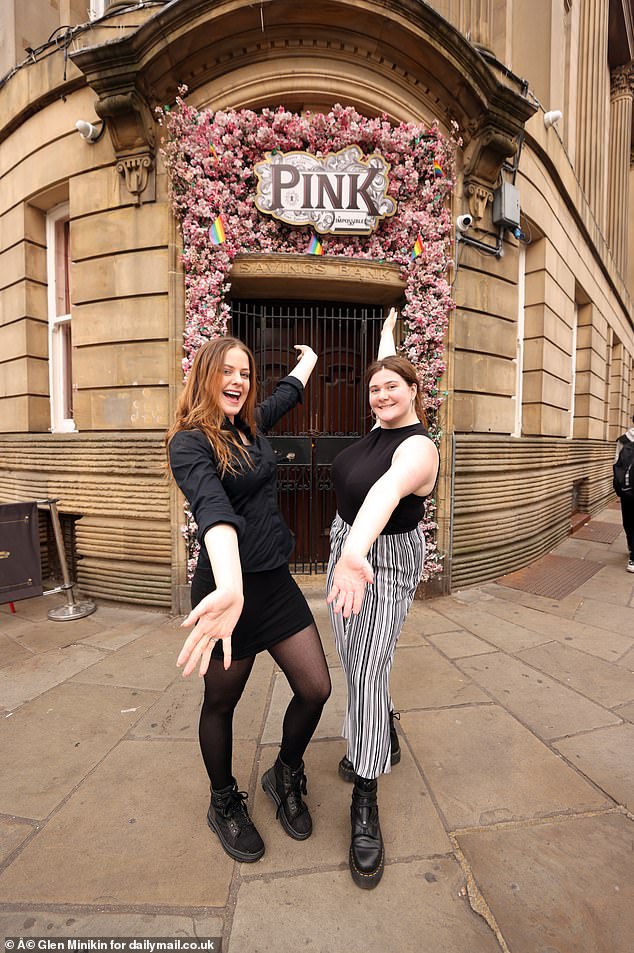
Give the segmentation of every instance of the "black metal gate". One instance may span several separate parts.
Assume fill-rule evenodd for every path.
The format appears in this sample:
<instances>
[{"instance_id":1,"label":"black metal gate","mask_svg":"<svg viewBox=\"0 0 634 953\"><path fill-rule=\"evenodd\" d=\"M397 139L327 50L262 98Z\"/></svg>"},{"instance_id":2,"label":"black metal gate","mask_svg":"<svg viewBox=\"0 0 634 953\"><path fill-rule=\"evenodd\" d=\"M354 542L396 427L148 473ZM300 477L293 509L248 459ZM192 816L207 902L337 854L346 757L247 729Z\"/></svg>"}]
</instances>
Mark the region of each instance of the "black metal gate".
<instances>
[{"instance_id":1,"label":"black metal gate","mask_svg":"<svg viewBox=\"0 0 634 953\"><path fill-rule=\"evenodd\" d=\"M383 317L383 307L332 303L236 300L232 304L232 333L246 343L254 353L262 399L270 394L279 380L286 375L296 362L293 344L309 344L320 357L308 386L304 402L279 422L270 438L279 462L278 495L280 507L288 524L296 535L296 544L291 569L298 573L325 572L329 548L329 528L336 509L330 474L332 461L339 451L370 429L369 407L363 383L366 368L376 356Z\"/></svg>"}]
</instances>

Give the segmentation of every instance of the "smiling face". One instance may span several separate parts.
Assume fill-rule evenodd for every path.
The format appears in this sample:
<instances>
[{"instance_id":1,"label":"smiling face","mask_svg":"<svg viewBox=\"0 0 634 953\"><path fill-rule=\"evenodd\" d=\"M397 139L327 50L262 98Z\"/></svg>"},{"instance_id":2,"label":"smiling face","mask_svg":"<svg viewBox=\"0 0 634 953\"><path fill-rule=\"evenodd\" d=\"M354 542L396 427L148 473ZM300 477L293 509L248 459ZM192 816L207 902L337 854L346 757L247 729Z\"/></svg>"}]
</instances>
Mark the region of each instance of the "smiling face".
<instances>
[{"instance_id":1,"label":"smiling face","mask_svg":"<svg viewBox=\"0 0 634 953\"><path fill-rule=\"evenodd\" d=\"M220 391L218 397L218 403L225 416L234 422L235 415L239 413L245 403L250 387L250 365L247 353L238 347L233 347L226 352L223 366L220 371Z\"/></svg>"},{"instance_id":2,"label":"smiling face","mask_svg":"<svg viewBox=\"0 0 634 953\"><path fill-rule=\"evenodd\" d=\"M372 375L369 384L369 398L370 406L382 427L393 428L416 422L417 418L412 406L412 402L416 392L416 385L407 383L398 373L387 368L383 368Z\"/></svg>"}]
</instances>

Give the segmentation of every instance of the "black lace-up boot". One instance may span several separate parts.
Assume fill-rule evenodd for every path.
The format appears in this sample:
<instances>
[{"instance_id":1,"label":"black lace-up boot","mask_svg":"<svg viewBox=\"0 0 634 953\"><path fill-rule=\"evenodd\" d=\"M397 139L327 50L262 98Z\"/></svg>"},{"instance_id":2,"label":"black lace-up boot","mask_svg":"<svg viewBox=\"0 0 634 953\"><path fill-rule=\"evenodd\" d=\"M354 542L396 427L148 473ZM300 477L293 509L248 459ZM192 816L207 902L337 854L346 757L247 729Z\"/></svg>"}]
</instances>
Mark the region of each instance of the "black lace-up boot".
<instances>
[{"instance_id":1,"label":"black lace-up boot","mask_svg":"<svg viewBox=\"0 0 634 953\"><path fill-rule=\"evenodd\" d=\"M391 765L393 766L399 763L401 759L401 752L399 739L394 722L395 719L400 720L400 712L394 711L389 712L390 735L391 751ZM355 775L354 768L350 760L344 756L339 763L338 772L341 778L346 781L352 783Z\"/></svg>"},{"instance_id":2,"label":"black lace-up boot","mask_svg":"<svg viewBox=\"0 0 634 953\"><path fill-rule=\"evenodd\" d=\"M306 777L304 773L304 764L302 760L297 769L293 770L282 762L279 755L274 765L262 776L262 788L272 799L277 805L276 815L286 832L295 839L300 840L307 839L312 832L312 820L308 809L301 796L307 793Z\"/></svg>"},{"instance_id":3,"label":"black lace-up boot","mask_svg":"<svg viewBox=\"0 0 634 953\"><path fill-rule=\"evenodd\" d=\"M377 886L383 874L384 866L384 851L377 801L377 779L368 780L355 776L351 807L351 820L352 834L349 858L349 864L353 881L362 889L372 889Z\"/></svg>"},{"instance_id":4,"label":"black lace-up boot","mask_svg":"<svg viewBox=\"0 0 634 953\"><path fill-rule=\"evenodd\" d=\"M207 817L209 826L217 834L224 849L232 858L244 862L255 862L265 853L265 846L247 811L246 802L248 796L246 792L238 791L237 784L234 779L232 784L225 788L212 791L211 801Z\"/></svg>"}]
</instances>

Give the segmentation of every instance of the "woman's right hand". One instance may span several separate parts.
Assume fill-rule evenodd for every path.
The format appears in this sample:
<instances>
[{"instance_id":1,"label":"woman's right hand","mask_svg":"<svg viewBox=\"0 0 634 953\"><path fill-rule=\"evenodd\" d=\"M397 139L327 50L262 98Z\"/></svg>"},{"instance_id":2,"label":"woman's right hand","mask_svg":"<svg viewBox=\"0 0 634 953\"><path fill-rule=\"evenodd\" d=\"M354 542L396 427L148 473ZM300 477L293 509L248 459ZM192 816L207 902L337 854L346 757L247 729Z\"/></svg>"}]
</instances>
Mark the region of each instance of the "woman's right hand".
<instances>
[{"instance_id":1,"label":"woman's right hand","mask_svg":"<svg viewBox=\"0 0 634 953\"><path fill-rule=\"evenodd\" d=\"M396 347L394 337L394 333L398 316L397 309L392 307L384 321L382 326L377 357L380 360L396 354Z\"/></svg>"},{"instance_id":2,"label":"woman's right hand","mask_svg":"<svg viewBox=\"0 0 634 953\"><path fill-rule=\"evenodd\" d=\"M199 676L204 676L207 672L212 651L216 642L222 639L225 671L229 668L231 663L231 635L242 612L244 601L243 595L237 590L218 588L202 599L182 623L181 628L194 625L194 629L186 639L176 662L179 667L183 666L183 676L191 675L200 660Z\"/></svg>"},{"instance_id":3,"label":"woman's right hand","mask_svg":"<svg viewBox=\"0 0 634 953\"><path fill-rule=\"evenodd\" d=\"M397 320L398 314L396 308L392 307L389 312L383 323L381 334L385 333L393 335Z\"/></svg>"},{"instance_id":4,"label":"woman's right hand","mask_svg":"<svg viewBox=\"0 0 634 953\"><path fill-rule=\"evenodd\" d=\"M333 604L333 610L336 614L341 612L344 618L348 618L352 614L358 614L361 609L366 586L374 583L374 574L371 566L366 558L358 554L348 553L344 551L335 565L331 587L327 597L327 604Z\"/></svg>"}]
</instances>

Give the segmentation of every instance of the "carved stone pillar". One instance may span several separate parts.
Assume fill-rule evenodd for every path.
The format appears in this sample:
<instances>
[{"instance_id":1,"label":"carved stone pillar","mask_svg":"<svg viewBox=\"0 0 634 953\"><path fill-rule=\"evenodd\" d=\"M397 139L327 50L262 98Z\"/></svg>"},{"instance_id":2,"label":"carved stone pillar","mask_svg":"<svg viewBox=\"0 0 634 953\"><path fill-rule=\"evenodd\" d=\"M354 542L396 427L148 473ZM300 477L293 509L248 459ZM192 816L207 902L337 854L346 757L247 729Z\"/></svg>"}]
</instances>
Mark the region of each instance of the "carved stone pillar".
<instances>
[{"instance_id":1,"label":"carved stone pillar","mask_svg":"<svg viewBox=\"0 0 634 953\"><path fill-rule=\"evenodd\" d=\"M629 207L629 174L633 100L634 92L634 64L630 63L612 70L611 77L609 160L607 238L621 275L625 277L628 249L628 230L627 211Z\"/></svg>"},{"instance_id":2,"label":"carved stone pillar","mask_svg":"<svg viewBox=\"0 0 634 953\"><path fill-rule=\"evenodd\" d=\"M578 63L578 108L576 165L578 176L599 225L604 232L606 223L608 131L609 90L608 53L608 24L609 0L580 0L580 29Z\"/></svg>"}]
</instances>

